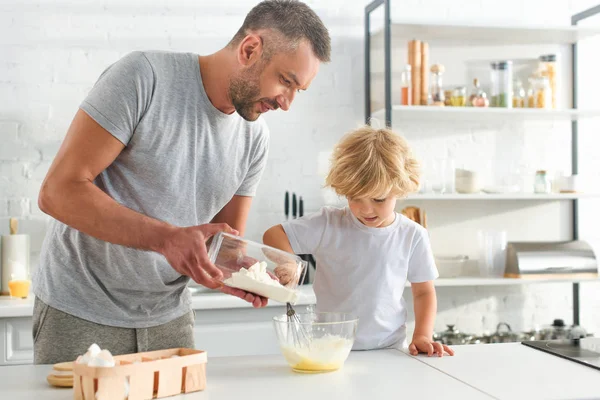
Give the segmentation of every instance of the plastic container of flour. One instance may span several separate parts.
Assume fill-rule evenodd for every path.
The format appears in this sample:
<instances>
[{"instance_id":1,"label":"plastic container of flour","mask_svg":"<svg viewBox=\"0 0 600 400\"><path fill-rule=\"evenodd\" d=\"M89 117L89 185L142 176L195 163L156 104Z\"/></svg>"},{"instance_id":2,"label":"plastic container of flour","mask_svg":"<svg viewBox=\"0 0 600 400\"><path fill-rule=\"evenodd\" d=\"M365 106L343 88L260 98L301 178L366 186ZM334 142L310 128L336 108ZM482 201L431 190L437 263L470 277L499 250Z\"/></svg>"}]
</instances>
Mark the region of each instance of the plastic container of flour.
<instances>
[{"instance_id":1,"label":"plastic container of flour","mask_svg":"<svg viewBox=\"0 0 600 400\"><path fill-rule=\"evenodd\" d=\"M299 295L297 291L299 283L303 281L308 264L298 256L263 244L251 241L235 235L220 232L213 237L208 250L208 255L212 263L223 272L223 283L228 286L242 289L279 302L295 304L298 300Z\"/></svg>"}]
</instances>

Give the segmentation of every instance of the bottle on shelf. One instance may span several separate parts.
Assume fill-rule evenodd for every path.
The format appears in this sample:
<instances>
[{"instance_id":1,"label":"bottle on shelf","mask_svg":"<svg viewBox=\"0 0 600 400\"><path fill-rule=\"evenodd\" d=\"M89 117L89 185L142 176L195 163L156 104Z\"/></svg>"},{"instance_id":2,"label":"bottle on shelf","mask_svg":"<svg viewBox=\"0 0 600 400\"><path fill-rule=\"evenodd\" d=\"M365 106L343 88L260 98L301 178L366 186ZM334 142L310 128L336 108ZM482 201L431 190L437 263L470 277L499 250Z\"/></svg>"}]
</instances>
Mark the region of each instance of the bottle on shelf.
<instances>
[{"instance_id":1,"label":"bottle on shelf","mask_svg":"<svg viewBox=\"0 0 600 400\"><path fill-rule=\"evenodd\" d=\"M422 66L421 64L422 60L421 49L421 41L417 40L412 40L408 42L408 63L411 67L411 100L410 105L420 105L421 87L421 70Z\"/></svg>"},{"instance_id":2,"label":"bottle on shelf","mask_svg":"<svg viewBox=\"0 0 600 400\"><path fill-rule=\"evenodd\" d=\"M481 89L479 81L476 77L473 81L473 87L466 106L477 107L489 107L489 100L485 92Z\"/></svg>"},{"instance_id":3,"label":"bottle on shelf","mask_svg":"<svg viewBox=\"0 0 600 400\"><path fill-rule=\"evenodd\" d=\"M421 41L421 62L420 75L421 83L420 81L421 90L420 97L418 101L416 99L414 103L418 105L428 105L429 91L429 81L428 77L429 63L429 46L427 42Z\"/></svg>"},{"instance_id":4,"label":"bottle on shelf","mask_svg":"<svg viewBox=\"0 0 600 400\"><path fill-rule=\"evenodd\" d=\"M466 104L466 87L464 86L457 86L452 92L451 98L450 101L451 106L456 107L464 107Z\"/></svg>"},{"instance_id":5,"label":"bottle on shelf","mask_svg":"<svg viewBox=\"0 0 600 400\"><path fill-rule=\"evenodd\" d=\"M401 74L401 105L409 106L413 104L412 99L412 88L411 69L412 69L410 64L407 64Z\"/></svg>"},{"instance_id":6,"label":"bottle on shelf","mask_svg":"<svg viewBox=\"0 0 600 400\"><path fill-rule=\"evenodd\" d=\"M431 105L438 106L445 106L445 95L443 87L443 79L442 77L445 70L444 66L441 64L434 64L431 68Z\"/></svg>"},{"instance_id":7,"label":"bottle on shelf","mask_svg":"<svg viewBox=\"0 0 600 400\"><path fill-rule=\"evenodd\" d=\"M516 80L514 83L513 104L513 108L522 108L526 107L526 104L527 96L521 80Z\"/></svg>"},{"instance_id":8,"label":"bottle on shelf","mask_svg":"<svg viewBox=\"0 0 600 400\"><path fill-rule=\"evenodd\" d=\"M542 76L536 80L535 101L535 108L552 109L552 91L548 77Z\"/></svg>"},{"instance_id":9,"label":"bottle on shelf","mask_svg":"<svg viewBox=\"0 0 600 400\"><path fill-rule=\"evenodd\" d=\"M527 100L526 101L526 107L529 108L535 108L536 106L535 96L536 88L536 84L537 78L533 75L528 78L528 87L526 95Z\"/></svg>"},{"instance_id":10,"label":"bottle on shelf","mask_svg":"<svg viewBox=\"0 0 600 400\"><path fill-rule=\"evenodd\" d=\"M544 170L539 170L536 172L534 188L534 193L539 194L549 194L551 191L551 183L546 171Z\"/></svg>"},{"instance_id":11,"label":"bottle on shelf","mask_svg":"<svg viewBox=\"0 0 600 400\"><path fill-rule=\"evenodd\" d=\"M556 109L556 101L557 95L556 96L557 87L557 69L556 54L547 54L539 57L539 66L542 76L548 78L550 90L551 90L551 107L546 107Z\"/></svg>"},{"instance_id":12,"label":"bottle on shelf","mask_svg":"<svg viewBox=\"0 0 600 400\"><path fill-rule=\"evenodd\" d=\"M512 89L513 80L512 63L511 61L499 61L491 64L491 79L492 83L491 96L491 107L497 107L512 108L512 100L513 96Z\"/></svg>"}]
</instances>

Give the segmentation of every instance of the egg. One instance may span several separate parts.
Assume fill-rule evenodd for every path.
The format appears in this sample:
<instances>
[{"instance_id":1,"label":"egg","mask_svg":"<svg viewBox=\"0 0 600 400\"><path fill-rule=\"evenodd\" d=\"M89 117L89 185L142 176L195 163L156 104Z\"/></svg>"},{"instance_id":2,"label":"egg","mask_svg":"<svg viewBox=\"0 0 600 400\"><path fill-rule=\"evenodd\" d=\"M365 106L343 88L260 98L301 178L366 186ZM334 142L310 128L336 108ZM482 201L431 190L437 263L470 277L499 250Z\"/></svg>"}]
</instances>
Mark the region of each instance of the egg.
<instances>
[{"instance_id":1,"label":"egg","mask_svg":"<svg viewBox=\"0 0 600 400\"><path fill-rule=\"evenodd\" d=\"M111 353L107 350L102 350L97 356L92 358L88 363L88 366L99 367L114 367L115 365L115 361Z\"/></svg>"}]
</instances>

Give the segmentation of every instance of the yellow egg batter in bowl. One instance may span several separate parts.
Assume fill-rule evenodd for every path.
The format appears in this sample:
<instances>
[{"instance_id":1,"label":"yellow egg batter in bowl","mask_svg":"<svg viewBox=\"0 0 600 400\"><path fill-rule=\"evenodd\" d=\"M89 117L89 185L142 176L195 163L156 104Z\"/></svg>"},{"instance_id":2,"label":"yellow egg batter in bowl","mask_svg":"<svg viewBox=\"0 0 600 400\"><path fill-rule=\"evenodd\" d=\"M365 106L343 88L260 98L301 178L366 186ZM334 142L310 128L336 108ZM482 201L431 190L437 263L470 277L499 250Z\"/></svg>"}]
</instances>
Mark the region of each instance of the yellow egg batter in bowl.
<instances>
[{"instance_id":1,"label":"yellow egg batter in bowl","mask_svg":"<svg viewBox=\"0 0 600 400\"><path fill-rule=\"evenodd\" d=\"M273 322L281 351L287 362L295 372L306 373L320 373L338 370L343 366L352 348L356 334L358 320L354 315L343 313L297 313L300 323L290 322L286 314L274 317Z\"/></svg>"}]
</instances>

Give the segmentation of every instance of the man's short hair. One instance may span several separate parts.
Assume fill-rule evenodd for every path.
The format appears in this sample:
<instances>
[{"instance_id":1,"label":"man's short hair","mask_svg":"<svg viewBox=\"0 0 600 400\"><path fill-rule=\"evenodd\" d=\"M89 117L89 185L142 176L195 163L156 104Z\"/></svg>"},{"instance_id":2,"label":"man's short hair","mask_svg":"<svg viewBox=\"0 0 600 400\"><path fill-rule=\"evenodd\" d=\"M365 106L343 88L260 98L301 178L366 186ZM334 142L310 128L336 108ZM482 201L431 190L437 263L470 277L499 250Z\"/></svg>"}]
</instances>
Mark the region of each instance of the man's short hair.
<instances>
[{"instance_id":1,"label":"man's short hair","mask_svg":"<svg viewBox=\"0 0 600 400\"><path fill-rule=\"evenodd\" d=\"M240 43L249 33L261 30L270 30L274 31L274 37L264 38L265 55L267 59L278 52L285 51L293 51L303 39L310 44L315 55L321 62L330 62L331 40L327 29L322 21L312 9L304 3L296 0L264 0L254 7L247 15L242 26L228 44L234 46Z\"/></svg>"}]
</instances>

